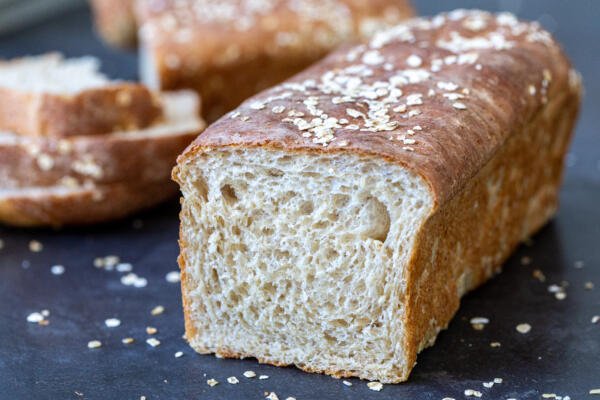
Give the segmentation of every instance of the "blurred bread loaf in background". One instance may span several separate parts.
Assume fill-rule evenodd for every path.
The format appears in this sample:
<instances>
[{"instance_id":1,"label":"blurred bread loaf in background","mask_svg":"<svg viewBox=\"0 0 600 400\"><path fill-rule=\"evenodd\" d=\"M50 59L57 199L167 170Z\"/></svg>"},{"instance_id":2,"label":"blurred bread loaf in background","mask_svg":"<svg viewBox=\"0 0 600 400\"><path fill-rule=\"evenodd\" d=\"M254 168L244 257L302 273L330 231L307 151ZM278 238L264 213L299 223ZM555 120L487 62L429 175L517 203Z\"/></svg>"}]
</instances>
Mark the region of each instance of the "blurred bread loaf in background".
<instances>
[{"instance_id":1,"label":"blurred bread loaf in background","mask_svg":"<svg viewBox=\"0 0 600 400\"><path fill-rule=\"evenodd\" d=\"M209 121L213 121L239 104L248 97L288 78L315 62L343 43L359 40L387 27L392 26L414 14L408 0L265 0L260 2L239 0L148 0L135 2L108 0L92 0L99 30L110 44L128 42L123 34L132 26L131 14L125 5L132 4L138 31L141 79L151 88L165 90L190 88L198 92L203 100L204 115Z\"/></svg>"}]
</instances>

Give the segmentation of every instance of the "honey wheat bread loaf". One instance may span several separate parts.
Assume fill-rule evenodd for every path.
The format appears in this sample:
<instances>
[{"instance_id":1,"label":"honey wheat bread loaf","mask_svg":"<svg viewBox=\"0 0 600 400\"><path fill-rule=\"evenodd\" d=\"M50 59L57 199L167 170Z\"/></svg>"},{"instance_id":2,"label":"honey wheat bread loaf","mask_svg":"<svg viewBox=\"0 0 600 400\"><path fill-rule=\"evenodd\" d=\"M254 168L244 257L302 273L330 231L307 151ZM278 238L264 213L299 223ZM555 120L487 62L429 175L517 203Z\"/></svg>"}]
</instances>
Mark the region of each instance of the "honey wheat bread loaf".
<instances>
[{"instance_id":1,"label":"honey wheat bread loaf","mask_svg":"<svg viewBox=\"0 0 600 400\"><path fill-rule=\"evenodd\" d=\"M227 357L256 357L260 362L297 366L303 370L391 383L406 380L421 349L433 344L439 331L445 328L458 308L461 296L493 276L518 244L541 228L556 212L562 165L579 107L581 89L579 77L549 33L535 23L520 22L512 15L459 10L427 19L415 19L374 36L368 43L339 50L303 73L248 100L207 129L179 159L173 175L183 192L180 233L182 288L187 340L196 351Z\"/></svg>"},{"instance_id":2,"label":"honey wheat bread loaf","mask_svg":"<svg viewBox=\"0 0 600 400\"><path fill-rule=\"evenodd\" d=\"M263 89L285 80L318 60L343 43L366 37L376 31L393 25L413 15L409 0L270 0L252 1L230 0L148 0L136 3L136 16L139 24L140 64L142 80L151 87L166 90L189 88L196 90L202 96L205 119L212 121L239 105L242 101Z\"/></svg>"}]
</instances>

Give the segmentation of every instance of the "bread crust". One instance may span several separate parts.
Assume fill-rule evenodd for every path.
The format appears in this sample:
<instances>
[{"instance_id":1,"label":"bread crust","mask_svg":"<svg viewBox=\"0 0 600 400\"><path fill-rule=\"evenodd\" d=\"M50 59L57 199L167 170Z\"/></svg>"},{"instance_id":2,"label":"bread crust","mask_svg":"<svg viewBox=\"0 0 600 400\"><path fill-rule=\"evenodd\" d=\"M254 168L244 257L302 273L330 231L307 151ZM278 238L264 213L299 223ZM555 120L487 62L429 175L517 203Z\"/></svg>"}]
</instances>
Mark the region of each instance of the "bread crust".
<instances>
[{"instance_id":1,"label":"bread crust","mask_svg":"<svg viewBox=\"0 0 600 400\"><path fill-rule=\"evenodd\" d=\"M90 0L90 4L94 13L94 21L96 29L103 39L109 44L116 47L128 49L135 47L137 40L137 26L133 12L133 6L134 0Z\"/></svg>"},{"instance_id":2,"label":"bread crust","mask_svg":"<svg viewBox=\"0 0 600 400\"><path fill-rule=\"evenodd\" d=\"M162 111L160 100L144 85L132 83L120 83L100 88L89 89L70 95L25 92L14 89L0 87L0 129L30 136L67 137L79 135L99 135L121 130L135 130L145 128L162 120Z\"/></svg>"},{"instance_id":3,"label":"bread crust","mask_svg":"<svg viewBox=\"0 0 600 400\"><path fill-rule=\"evenodd\" d=\"M420 350L433 343L438 332L445 328L458 308L460 297L500 271L500 266L518 244L541 228L555 213L564 157L572 134L580 102L581 88L579 79L557 44L535 24L524 24L505 14L495 16L481 12L460 11L425 20L414 20L396 31L397 37L380 47L371 45L361 50L363 55L373 50L395 66L388 71L380 69L364 81L382 81L411 64L422 64L429 72L427 79L402 85L404 97L390 106L395 108L413 93L422 93L421 100L392 115L394 125L383 125L388 129L360 130L361 119L367 120L366 100L336 103L336 91L325 92L306 82L320 82L357 62L349 57L357 48L341 50L284 84L256 96L214 124L181 155L173 175L176 181L187 165L202 153L237 147L251 147L315 155L334 152L383 159L406 168L429 183L434 204L416 239L405 273L407 289L403 299L405 335L403 349L407 362L405 369L378 374L368 370L348 371L332 368L322 371L309 365L296 365L303 370L322 372L339 377L352 376L392 383L406 380ZM278 359L243 353L217 343L207 349L194 340L198 337L188 296L194 285L185 278L182 282L187 339L197 351L228 357L255 356L262 362L280 365ZM304 118L346 118L348 123L331 129L311 130L293 118ZM182 235L180 265L184 278L189 267L185 255L191 248ZM450 43L457 35L469 40L452 44L468 51L455 51L440 47L439 43ZM437 59L441 59L444 67L435 71L431 69ZM470 63L472 50L477 52L476 62ZM351 111L347 108L359 109L363 116ZM409 115L411 109L416 109L421 113ZM348 129L353 122L360 129Z\"/></svg>"},{"instance_id":4,"label":"bread crust","mask_svg":"<svg viewBox=\"0 0 600 400\"><path fill-rule=\"evenodd\" d=\"M163 89L191 88L200 93L205 105L205 116L209 123L241 103L246 98L301 71L342 43L363 38L374 30L392 25L413 15L413 10L408 0L379 0L373 1L351 0L307 0L292 2L288 0L277 0L265 3L271 5L264 9L249 11L243 7L244 2L234 1L225 2L235 10L230 17L218 13L210 14L215 2L203 1L152 0L138 3L136 13L140 26L140 43L150 62L154 64L159 85ZM202 42L201 46L189 45Z\"/></svg>"}]
</instances>

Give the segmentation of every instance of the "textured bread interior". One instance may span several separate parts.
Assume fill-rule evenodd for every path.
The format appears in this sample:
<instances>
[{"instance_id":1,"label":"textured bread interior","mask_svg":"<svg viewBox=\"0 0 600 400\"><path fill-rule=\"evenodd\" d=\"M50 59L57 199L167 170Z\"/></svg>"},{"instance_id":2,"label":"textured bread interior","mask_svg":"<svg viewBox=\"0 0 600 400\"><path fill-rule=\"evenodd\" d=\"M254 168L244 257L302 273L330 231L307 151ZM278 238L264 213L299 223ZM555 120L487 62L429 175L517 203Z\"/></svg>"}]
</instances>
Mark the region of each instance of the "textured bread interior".
<instances>
[{"instance_id":1,"label":"textured bread interior","mask_svg":"<svg viewBox=\"0 0 600 400\"><path fill-rule=\"evenodd\" d=\"M292 154L277 150L245 148L207 152L180 165L175 177L181 183L183 195L181 236L184 298L188 340L197 351L231 357L253 356L264 362L296 365L315 371L353 375L374 379L390 373L402 375L408 368L403 348L405 340L403 298L406 288L406 268L418 230L433 208L430 188L421 178L403 168L380 159L349 154Z\"/></svg>"},{"instance_id":2,"label":"textured bread interior","mask_svg":"<svg viewBox=\"0 0 600 400\"><path fill-rule=\"evenodd\" d=\"M38 56L26 57L21 59L0 63L0 87L36 93L72 94L83 90L102 87L110 82L106 76L99 72L99 61L92 57L84 57L73 59L63 59L58 53Z\"/></svg>"}]
</instances>

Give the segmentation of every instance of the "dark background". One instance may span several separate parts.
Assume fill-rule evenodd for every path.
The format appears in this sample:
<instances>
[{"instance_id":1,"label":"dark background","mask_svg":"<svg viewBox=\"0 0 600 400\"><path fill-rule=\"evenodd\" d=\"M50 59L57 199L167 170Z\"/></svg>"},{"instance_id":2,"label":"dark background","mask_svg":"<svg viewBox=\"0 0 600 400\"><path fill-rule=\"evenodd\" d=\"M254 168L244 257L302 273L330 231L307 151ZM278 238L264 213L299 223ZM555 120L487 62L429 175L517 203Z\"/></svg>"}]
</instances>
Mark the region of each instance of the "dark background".
<instances>
[{"instance_id":1,"label":"dark background","mask_svg":"<svg viewBox=\"0 0 600 400\"><path fill-rule=\"evenodd\" d=\"M464 299L460 310L448 329L441 333L435 346L422 353L408 383L387 386L379 393L368 390L365 382L351 378L352 388L326 376L303 373L295 369L259 365L253 360L220 360L213 357L196 355L181 338L183 327L178 284L165 282L165 273L176 269L178 205L175 201L149 213L128 220L83 230L31 231L0 228L4 248L0 248L0 399L140 399L261 399L272 390L283 400L290 395L300 399L441 399L446 396L463 399L465 389L481 390L484 399L539 399L544 392L577 399L590 398L589 390L600 387L600 324L591 324L592 315L600 315L600 155L598 151L600 116L600 0L567 0L436 1L415 0L419 13L427 15L460 7L512 11L522 18L539 21L557 37L583 76L586 94L577 133L568 160L559 216L508 261L502 274ZM83 7L11 35L0 36L0 58L59 50L70 56L95 55L103 61L103 70L114 78L136 79L136 54L115 51L104 46L92 33L89 10ZM137 289L120 284L121 273L96 269L92 265L94 258L112 253L133 264L135 273L148 279L148 287ZM25 322L28 313L50 309L49 325L44 327ZM145 343L145 326L157 326L161 345L153 349ZM548 284L562 284L566 286L567 299L560 301L547 291ZM478 316L491 319L484 331L473 331L468 319ZM248 380L241 375L246 369L270 376L265 380ZM523 321L533 325L528 335L517 334L514 327ZM108 329L103 320L115 316L122 321L121 327ZM67 269L63 276L51 275L50 266L62 263ZM29 240L42 241L43 252L29 252ZM543 284L532 277L532 270L541 269L548 280ZM150 316L150 310L159 303L167 309L162 316ZM497 376L504 382L488 390L481 385ZM88 340L102 340L103 348L88 350ZM128 335L137 339L135 344L125 347L120 340ZM232 386L225 381L228 376L237 376L241 383ZM221 383L213 388L206 385L207 378L215 378ZM531 265L520 265L523 255L532 258ZM597 284L594 290L584 290L585 281ZM489 347L492 341L502 342L500 348ZM174 358L174 352L183 351L184 357Z\"/></svg>"}]
</instances>

